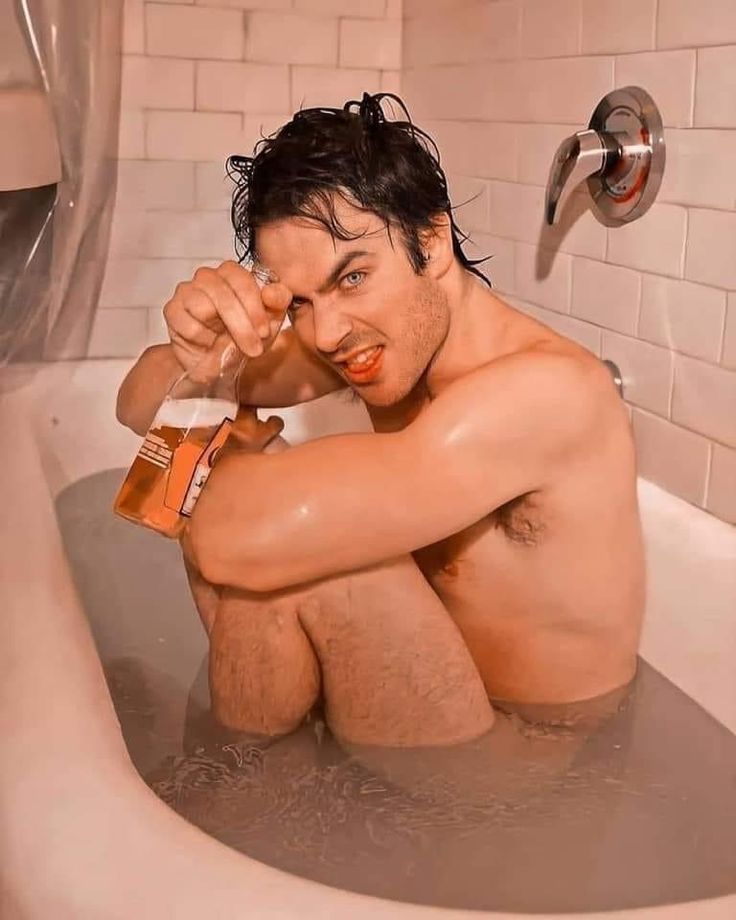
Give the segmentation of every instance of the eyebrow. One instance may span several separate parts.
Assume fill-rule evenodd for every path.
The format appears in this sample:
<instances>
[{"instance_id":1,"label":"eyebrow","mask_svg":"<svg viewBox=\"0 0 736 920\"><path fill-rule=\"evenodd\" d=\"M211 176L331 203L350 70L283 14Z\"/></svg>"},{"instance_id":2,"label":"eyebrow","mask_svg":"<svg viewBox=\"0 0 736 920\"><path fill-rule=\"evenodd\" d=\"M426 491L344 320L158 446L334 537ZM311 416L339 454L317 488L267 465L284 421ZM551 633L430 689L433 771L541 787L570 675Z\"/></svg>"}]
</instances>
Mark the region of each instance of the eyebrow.
<instances>
[{"instance_id":1,"label":"eyebrow","mask_svg":"<svg viewBox=\"0 0 736 920\"><path fill-rule=\"evenodd\" d=\"M345 254L334 267L324 284L318 289L318 293L323 294L333 287L338 280L345 269L354 259L373 254L369 251L363 250L354 250Z\"/></svg>"},{"instance_id":2,"label":"eyebrow","mask_svg":"<svg viewBox=\"0 0 736 920\"><path fill-rule=\"evenodd\" d=\"M371 251L365 250L352 250L344 255L335 266L332 270L326 281L318 289L318 293L323 294L331 289L339 279L344 270L354 259L375 254ZM255 256L253 264L253 271L255 275L262 276L263 280L272 281L278 280L274 274L261 263L259 257Z\"/></svg>"}]
</instances>

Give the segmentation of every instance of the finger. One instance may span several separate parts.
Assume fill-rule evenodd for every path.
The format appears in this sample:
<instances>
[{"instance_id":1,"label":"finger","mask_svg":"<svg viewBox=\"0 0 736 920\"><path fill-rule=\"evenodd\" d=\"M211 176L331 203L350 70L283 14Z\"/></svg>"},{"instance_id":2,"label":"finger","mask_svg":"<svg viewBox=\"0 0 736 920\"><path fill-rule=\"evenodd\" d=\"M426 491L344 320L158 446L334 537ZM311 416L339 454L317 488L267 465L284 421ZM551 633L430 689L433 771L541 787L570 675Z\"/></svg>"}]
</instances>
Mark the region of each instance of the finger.
<instances>
[{"instance_id":1,"label":"finger","mask_svg":"<svg viewBox=\"0 0 736 920\"><path fill-rule=\"evenodd\" d=\"M175 332L170 330L170 340L174 349L180 351L187 367L193 363L199 363L208 352L207 348L194 345L190 342L184 339Z\"/></svg>"},{"instance_id":2,"label":"finger","mask_svg":"<svg viewBox=\"0 0 736 920\"><path fill-rule=\"evenodd\" d=\"M182 308L207 328L216 334L221 334L227 330L218 312L214 298L208 290L194 281L190 281L181 286L181 292L177 295Z\"/></svg>"},{"instance_id":3,"label":"finger","mask_svg":"<svg viewBox=\"0 0 736 920\"><path fill-rule=\"evenodd\" d=\"M212 347L217 334L193 314L190 302L191 293L185 289L164 306L163 314L171 335L176 335L186 342L205 349Z\"/></svg>"},{"instance_id":4,"label":"finger","mask_svg":"<svg viewBox=\"0 0 736 920\"><path fill-rule=\"evenodd\" d=\"M283 430L285 426L283 418L276 416L269 416L269 417L264 424L268 427L269 431L273 431L272 437L279 435Z\"/></svg>"},{"instance_id":5,"label":"finger","mask_svg":"<svg viewBox=\"0 0 736 920\"><path fill-rule=\"evenodd\" d=\"M277 282L266 285L261 292L262 299L272 318L269 323L270 331L270 338L275 339L279 332L287 315L287 311L292 299L292 292L283 284L279 282Z\"/></svg>"},{"instance_id":6,"label":"finger","mask_svg":"<svg viewBox=\"0 0 736 920\"><path fill-rule=\"evenodd\" d=\"M253 423L257 423L257 409L256 407L244 404L240 404L234 425L248 425Z\"/></svg>"},{"instance_id":7,"label":"finger","mask_svg":"<svg viewBox=\"0 0 736 920\"><path fill-rule=\"evenodd\" d=\"M267 310L281 314L285 314L291 302L293 294L287 286L280 282L273 282L266 285L261 292L261 297L264 305Z\"/></svg>"},{"instance_id":8,"label":"finger","mask_svg":"<svg viewBox=\"0 0 736 920\"><path fill-rule=\"evenodd\" d=\"M256 289L250 303L243 303L230 286L214 269L202 268L195 273L193 286L203 288L214 303L218 314L240 351L251 357L256 357L264 351L260 336L256 330L251 315L253 303L260 304L260 297Z\"/></svg>"},{"instance_id":9,"label":"finger","mask_svg":"<svg viewBox=\"0 0 736 920\"><path fill-rule=\"evenodd\" d=\"M275 438L280 434L284 427L283 419L277 416L272 416L265 422L258 422L252 427L245 429L232 428L228 440L234 448L254 452L260 452Z\"/></svg>"},{"instance_id":10,"label":"finger","mask_svg":"<svg viewBox=\"0 0 736 920\"><path fill-rule=\"evenodd\" d=\"M270 318L266 311L262 297L262 292L252 273L248 271L235 262L228 261L221 264L217 270L220 276L228 285L243 305L260 337L267 338L270 334L269 322Z\"/></svg>"}]
</instances>

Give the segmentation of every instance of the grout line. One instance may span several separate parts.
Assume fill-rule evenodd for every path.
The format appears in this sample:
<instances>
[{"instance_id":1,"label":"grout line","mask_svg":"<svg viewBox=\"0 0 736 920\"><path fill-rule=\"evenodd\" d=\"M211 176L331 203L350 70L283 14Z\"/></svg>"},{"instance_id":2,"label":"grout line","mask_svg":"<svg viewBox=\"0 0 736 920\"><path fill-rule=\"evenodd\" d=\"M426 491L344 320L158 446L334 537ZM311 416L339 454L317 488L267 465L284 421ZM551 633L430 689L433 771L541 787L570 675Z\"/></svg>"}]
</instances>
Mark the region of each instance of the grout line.
<instances>
[{"instance_id":1,"label":"grout line","mask_svg":"<svg viewBox=\"0 0 736 920\"><path fill-rule=\"evenodd\" d=\"M141 110L141 117L143 137L143 155L142 159L147 160L149 159L149 149L148 136L149 132L148 117L148 110Z\"/></svg>"},{"instance_id":2,"label":"grout line","mask_svg":"<svg viewBox=\"0 0 736 920\"><path fill-rule=\"evenodd\" d=\"M686 278L686 261L689 238L690 224L690 208L686 207L684 208L685 216L685 220L682 250L680 256L679 278L685 280Z\"/></svg>"},{"instance_id":3,"label":"grout line","mask_svg":"<svg viewBox=\"0 0 736 920\"><path fill-rule=\"evenodd\" d=\"M720 338L718 352L717 364L724 367L723 362L725 356L726 338L726 330L729 312L728 295L724 299L724 307L720 333Z\"/></svg>"},{"instance_id":4,"label":"grout line","mask_svg":"<svg viewBox=\"0 0 736 920\"><path fill-rule=\"evenodd\" d=\"M143 55L148 55L148 40L147 15L146 15L148 4L145 0L141 0L143 24L142 23L143 33Z\"/></svg>"},{"instance_id":5,"label":"grout line","mask_svg":"<svg viewBox=\"0 0 736 920\"><path fill-rule=\"evenodd\" d=\"M294 91L294 66L290 64L287 65L288 87L289 107L293 113L296 109L294 100L295 96Z\"/></svg>"},{"instance_id":6,"label":"grout line","mask_svg":"<svg viewBox=\"0 0 736 920\"><path fill-rule=\"evenodd\" d=\"M711 480L714 450L714 442L711 440L708 445L708 455L703 493L702 503L701 507L706 508L708 503Z\"/></svg>"},{"instance_id":7,"label":"grout line","mask_svg":"<svg viewBox=\"0 0 736 920\"><path fill-rule=\"evenodd\" d=\"M652 50L656 50L658 47L658 31L659 9L659 0L654 0L653 19L651 33Z\"/></svg>"},{"instance_id":8,"label":"grout line","mask_svg":"<svg viewBox=\"0 0 736 920\"><path fill-rule=\"evenodd\" d=\"M698 48L695 48L695 62L692 85L689 115L689 123L688 127L695 127L695 115L697 88L699 66L700 52Z\"/></svg>"},{"instance_id":9,"label":"grout line","mask_svg":"<svg viewBox=\"0 0 736 920\"><path fill-rule=\"evenodd\" d=\"M344 18L338 15L337 22L337 40L335 52L335 62L333 66L341 69L343 54L343 30Z\"/></svg>"},{"instance_id":10,"label":"grout line","mask_svg":"<svg viewBox=\"0 0 736 920\"><path fill-rule=\"evenodd\" d=\"M672 421L672 410L674 398L674 393L676 374L676 355L670 348L670 357L671 361L670 368L670 374L668 400L667 413L667 419Z\"/></svg>"}]
</instances>

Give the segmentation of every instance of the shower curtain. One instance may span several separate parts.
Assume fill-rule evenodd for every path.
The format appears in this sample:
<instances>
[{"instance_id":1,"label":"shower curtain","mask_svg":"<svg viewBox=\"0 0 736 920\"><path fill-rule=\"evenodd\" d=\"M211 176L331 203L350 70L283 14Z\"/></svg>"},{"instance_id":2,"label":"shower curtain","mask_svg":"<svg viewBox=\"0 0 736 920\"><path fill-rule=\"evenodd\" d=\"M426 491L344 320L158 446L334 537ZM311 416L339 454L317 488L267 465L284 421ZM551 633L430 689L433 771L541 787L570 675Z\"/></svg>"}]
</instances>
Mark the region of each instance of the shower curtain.
<instances>
[{"instance_id":1,"label":"shower curtain","mask_svg":"<svg viewBox=\"0 0 736 920\"><path fill-rule=\"evenodd\" d=\"M120 93L122 0L0 0L2 40L3 61L13 60L17 66L0 65L0 113L13 111L0 130L16 149L10 176L0 160L0 365L20 361L46 361L84 357L104 273L115 194ZM27 123L38 111L40 99L49 113L50 135L28 127ZM61 175L52 176L55 153ZM46 164L35 170L29 167L40 159ZM23 175L23 163L29 164L28 175Z\"/></svg>"}]
</instances>

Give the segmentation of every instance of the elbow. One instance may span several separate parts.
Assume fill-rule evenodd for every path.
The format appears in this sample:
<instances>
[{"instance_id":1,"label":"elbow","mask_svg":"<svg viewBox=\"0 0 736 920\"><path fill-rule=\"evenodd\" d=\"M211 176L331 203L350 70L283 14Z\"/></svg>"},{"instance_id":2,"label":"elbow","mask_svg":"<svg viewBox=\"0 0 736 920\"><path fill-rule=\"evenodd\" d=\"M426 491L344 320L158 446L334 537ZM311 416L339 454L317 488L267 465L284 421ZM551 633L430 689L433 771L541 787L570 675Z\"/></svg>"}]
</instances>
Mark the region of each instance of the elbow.
<instances>
[{"instance_id":1,"label":"elbow","mask_svg":"<svg viewBox=\"0 0 736 920\"><path fill-rule=\"evenodd\" d=\"M227 571L228 567L221 555L210 531L198 508L188 523L180 540L183 552L187 559L200 574L204 580L213 585L235 587Z\"/></svg>"},{"instance_id":2,"label":"elbow","mask_svg":"<svg viewBox=\"0 0 736 920\"><path fill-rule=\"evenodd\" d=\"M143 438L147 432L141 430L130 410L130 406L125 398L124 384L118 393L116 405L116 418L119 423L125 427L130 429Z\"/></svg>"}]
</instances>

